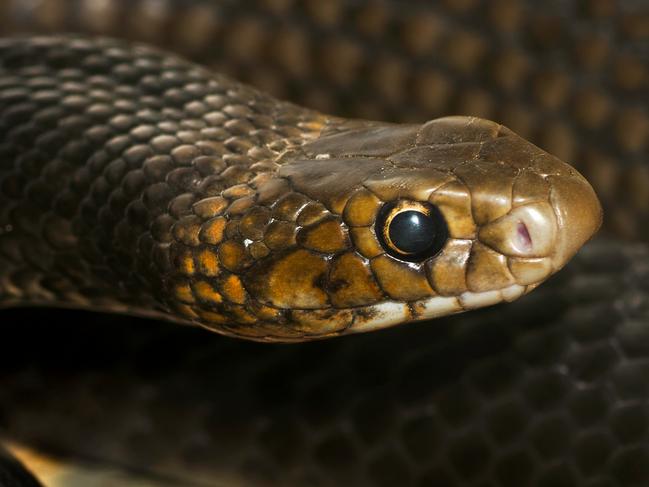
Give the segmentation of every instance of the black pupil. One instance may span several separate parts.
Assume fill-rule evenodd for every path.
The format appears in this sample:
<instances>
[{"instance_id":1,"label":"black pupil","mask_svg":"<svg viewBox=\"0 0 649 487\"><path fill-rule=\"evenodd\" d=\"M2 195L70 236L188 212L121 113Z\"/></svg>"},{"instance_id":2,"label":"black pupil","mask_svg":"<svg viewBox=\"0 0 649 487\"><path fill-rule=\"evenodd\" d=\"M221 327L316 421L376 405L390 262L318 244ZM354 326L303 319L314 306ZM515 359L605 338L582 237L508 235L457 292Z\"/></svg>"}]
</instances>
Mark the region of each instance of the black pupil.
<instances>
[{"instance_id":1,"label":"black pupil","mask_svg":"<svg viewBox=\"0 0 649 487\"><path fill-rule=\"evenodd\" d=\"M377 220L377 235L387 253L399 259L415 262L420 262L437 254L444 246L448 238L448 228L445 220L439 209L433 205L426 204L426 212L418 209L405 209L390 218L391 214L401 202L391 202L384 205L380 211Z\"/></svg>"},{"instance_id":2,"label":"black pupil","mask_svg":"<svg viewBox=\"0 0 649 487\"><path fill-rule=\"evenodd\" d=\"M410 210L399 213L392 219L389 230L389 236L394 246L404 253L415 254L426 252L433 243L436 235L436 225L432 218L425 214L417 211Z\"/></svg>"}]
</instances>

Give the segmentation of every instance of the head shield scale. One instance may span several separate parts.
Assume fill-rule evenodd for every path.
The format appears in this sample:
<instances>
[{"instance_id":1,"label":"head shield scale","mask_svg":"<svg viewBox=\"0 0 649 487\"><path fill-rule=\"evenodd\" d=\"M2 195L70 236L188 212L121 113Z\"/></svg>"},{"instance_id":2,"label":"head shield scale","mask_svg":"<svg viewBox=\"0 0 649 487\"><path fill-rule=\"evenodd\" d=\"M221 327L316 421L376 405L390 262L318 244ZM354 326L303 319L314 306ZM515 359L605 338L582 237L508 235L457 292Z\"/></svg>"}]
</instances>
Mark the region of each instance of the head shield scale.
<instances>
[{"instance_id":1,"label":"head shield scale","mask_svg":"<svg viewBox=\"0 0 649 487\"><path fill-rule=\"evenodd\" d=\"M300 313L329 313L335 322L336 310L347 317L346 331L362 331L419 319L426 319L511 300L528 292L560 268L601 225L601 208L592 188L576 170L524 140L500 124L474 118L450 117L415 126L376 125L369 127L351 128L323 136L302 148L303 154L280 168L280 175L289 181L292 191L324 206L331 215L324 223L312 223L311 236L320 233L318 249L301 238L303 248L289 253L292 265L281 259L251 275L250 282L270 305L300 308ZM305 268L312 271L311 279L302 280L298 277ZM407 252L409 245L416 247L414 252Z\"/></svg>"}]
</instances>

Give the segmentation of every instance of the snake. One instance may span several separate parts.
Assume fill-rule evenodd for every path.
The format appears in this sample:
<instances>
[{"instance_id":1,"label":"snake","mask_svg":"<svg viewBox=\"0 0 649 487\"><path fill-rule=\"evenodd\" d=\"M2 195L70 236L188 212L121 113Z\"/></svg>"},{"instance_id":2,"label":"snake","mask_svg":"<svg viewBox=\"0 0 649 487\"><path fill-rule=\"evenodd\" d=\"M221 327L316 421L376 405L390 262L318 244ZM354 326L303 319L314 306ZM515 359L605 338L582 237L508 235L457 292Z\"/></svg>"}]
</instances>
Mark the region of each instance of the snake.
<instances>
[{"instance_id":1,"label":"snake","mask_svg":"<svg viewBox=\"0 0 649 487\"><path fill-rule=\"evenodd\" d=\"M284 102L159 49L103 37L59 35L0 39L0 160L9 162L0 168L0 305L70 307L122 313L201 326L223 334L263 341L304 341L430 319L516 299L562 268L601 225L601 206L590 184L573 168L500 124L473 116L455 116L404 124L343 118ZM511 475L516 485L553 485L554 480L601 475L588 460L604 451L604 439L567 463L544 461L565 453L538 424L559 435L557 414L545 418L542 410L526 411L536 425L519 455L477 439L472 421L448 441L450 467L405 476L413 481L473 485L465 470L487 468L473 457L499 457L499 463L487 471L502 483ZM395 472L409 472L393 454L369 469L384 473L360 481L357 473L334 460L357 448L336 440L324 475L337 485L385 484ZM643 270L622 263L641 261L642 250L619 242L584 254L583 275L605 273L587 263L615 247L619 266L606 277L607 282L643 282ZM465 352L474 331L471 320L495 321L487 309L453 320L421 324L439 328ZM583 391L585 378L569 375L565 365L561 376L525 384L523 394L563 387ZM372 338L346 337L327 361L335 376L341 364L354 364L347 347L373 346ZM639 433L629 467L603 464L623 486L640 458L647 438ZM213 19L200 1L184 6L193 21ZM548 323L564 319L571 306L568 302L546 312ZM241 348L251 367L262 373L258 348ZM568 295L579 296L579 273L567 271ZM438 403L458 406L460 418L471 400L449 396ZM478 354L472 373L482 377L493 363ZM128 9L126 5L84 1L83 7L103 9ZM619 302L632 302L627 285L609 291ZM506 388L483 403L502 406L511 391ZM280 351L273 360L305 360L298 352ZM495 335L518 338L507 322ZM153 3L138 13L161 13L162 4ZM426 417L403 406L395 415ZM553 294L550 282L529 296ZM532 330L530 336L551 334L557 328L548 324L548 330ZM571 408L588 416L591 401ZM620 442L619 425L613 417L608 425ZM62 14L61 26L67 27L68 10L43 10ZM525 299L510 308L513 315L526 309ZM444 323L470 331L457 337ZM317 481L302 477L285 482L306 485ZM605 334L592 339L612 342L619 337ZM627 369L628 380L637 379L636 369ZM26 14L15 6L16 23ZM588 360L572 349L578 363ZM515 406L503 414L516 418ZM219 374L219 384L232 381ZM390 354L398 365L405 359ZM299 407L297 417L310 413Z\"/></svg>"}]
</instances>

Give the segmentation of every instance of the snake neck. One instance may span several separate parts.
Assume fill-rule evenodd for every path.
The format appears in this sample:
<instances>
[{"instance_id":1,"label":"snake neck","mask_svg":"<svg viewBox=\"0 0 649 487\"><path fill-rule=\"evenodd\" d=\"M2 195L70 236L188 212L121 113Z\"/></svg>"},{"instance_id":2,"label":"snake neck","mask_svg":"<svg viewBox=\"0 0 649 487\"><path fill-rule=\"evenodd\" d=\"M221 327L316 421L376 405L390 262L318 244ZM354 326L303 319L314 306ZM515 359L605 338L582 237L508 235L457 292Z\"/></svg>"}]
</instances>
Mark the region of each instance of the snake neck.
<instances>
[{"instance_id":1,"label":"snake neck","mask_svg":"<svg viewBox=\"0 0 649 487\"><path fill-rule=\"evenodd\" d=\"M325 120L320 115L275 100L256 91L155 50L139 47L132 49L119 41L54 38L33 42L18 40L0 40L0 304L51 304L150 314L169 312L168 291L183 298L179 275L191 280L200 265L211 278L219 274L234 276L242 261L238 245L226 246L218 255L206 249L215 242L218 233L232 237L243 214L254 204L257 188L276 174L278 156L318 133ZM227 207L227 214L217 217Z\"/></svg>"}]
</instances>

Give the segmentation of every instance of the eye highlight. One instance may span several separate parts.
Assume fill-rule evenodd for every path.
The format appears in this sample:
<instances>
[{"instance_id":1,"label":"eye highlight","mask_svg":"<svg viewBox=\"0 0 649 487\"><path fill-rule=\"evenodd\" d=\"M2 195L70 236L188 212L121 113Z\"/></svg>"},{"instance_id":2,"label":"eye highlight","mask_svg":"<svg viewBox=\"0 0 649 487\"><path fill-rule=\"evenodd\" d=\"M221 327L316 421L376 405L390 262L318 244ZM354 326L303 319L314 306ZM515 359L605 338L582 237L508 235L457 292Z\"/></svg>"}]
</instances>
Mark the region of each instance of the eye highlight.
<instances>
[{"instance_id":1,"label":"eye highlight","mask_svg":"<svg viewBox=\"0 0 649 487\"><path fill-rule=\"evenodd\" d=\"M443 216L437 207L430 204L412 201L399 200L387 203L379 210L376 222L376 233L382 245L389 254L399 259L414 262L422 261L437 254L442 248L448 238L448 229Z\"/></svg>"}]
</instances>

